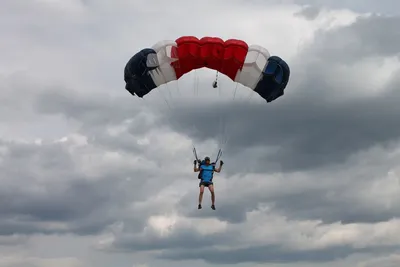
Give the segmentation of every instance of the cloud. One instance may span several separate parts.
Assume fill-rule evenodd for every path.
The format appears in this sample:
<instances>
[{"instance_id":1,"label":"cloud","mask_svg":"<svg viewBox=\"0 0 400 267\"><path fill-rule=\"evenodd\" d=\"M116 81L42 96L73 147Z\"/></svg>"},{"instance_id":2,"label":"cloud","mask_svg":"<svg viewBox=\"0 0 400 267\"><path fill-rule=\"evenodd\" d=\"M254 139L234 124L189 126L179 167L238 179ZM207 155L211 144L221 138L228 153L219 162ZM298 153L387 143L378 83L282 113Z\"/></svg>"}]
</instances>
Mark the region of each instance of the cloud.
<instances>
[{"instance_id":1,"label":"cloud","mask_svg":"<svg viewBox=\"0 0 400 267\"><path fill-rule=\"evenodd\" d=\"M399 262L400 264L400 259L398 254L391 254L391 255L380 257L376 259L370 260L366 262L361 263L360 266L360 267L364 267L377 266L377 265L387 267L391 267L398 266Z\"/></svg>"},{"instance_id":2,"label":"cloud","mask_svg":"<svg viewBox=\"0 0 400 267\"><path fill-rule=\"evenodd\" d=\"M399 72L397 31L398 17L372 14L377 9L376 2L342 1L229 1L200 1L188 5L172 1L117 1L4 1L0 16L5 23L1 24L0 105L0 224L1 266L193 266L204 267L227 264L272 266L277 263L290 267L315 266L390 266L398 262L399 230L399 155L398 98ZM220 77L218 93L210 87L216 73L199 70L153 92L144 99L133 98L123 87L123 66L136 51L164 39L172 39L189 34L198 36L211 35L244 39L250 44L260 44L289 62L292 72L291 81L283 97L269 105L240 85L234 97L235 85L225 77ZM198 178L192 170L192 144L201 156L212 155L223 145L225 165L222 174L215 174L217 211L210 210L208 191L204 198L204 210L197 210ZM379 6L381 11L389 8L383 2Z\"/></svg>"},{"instance_id":3,"label":"cloud","mask_svg":"<svg viewBox=\"0 0 400 267\"><path fill-rule=\"evenodd\" d=\"M213 137L220 133L219 120L210 120L210 115L220 113L228 128L229 142L233 155L245 149L262 145L266 148L266 155L259 155L264 162L279 162L284 170L306 169L343 162L352 154L378 144L390 143L399 137L400 129L396 127L397 115L400 111L396 100L399 94L394 85L400 83L395 74L398 70L398 59L384 63L386 58L396 57L397 50L390 47L385 48L370 40L387 39L386 43L395 48L396 42L389 31L384 33L371 30L378 24L386 24L394 25L393 18L369 17L360 19L351 25L338 28L316 35L314 42L295 58L294 73L301 72L308 77L296 87L288 87L288 97L268 106L257 101L250 103L224 103L219 107L213 104L209 105L206 112L202 112L203 103L197 105L185 104L170 116L178 122L173 127L189 134L191 130L190 126L195 120L198 129L207 129L207 131L200 131L192 137L202 140ZM366 70L373 69L374 76L362 78ZM252 131L252 125L259 125L257 131ZM352 37L358 42L352 42ZM308 157L302 157L306 152ZM380 77L379 81L374 77ZM372 57L370 61L365 60ZM381 66L378 70L377 65Z\"/></svg>"},{"instance_id":4,"label":"cloud","mask_svg":"<svg viewBox=\"0 0 400 267\"><path fill-rule=\"evenodd\" d=\"M45 267L52 266L56 265L62 267L79 267L83 266L81 262L77 259L73 258L49 258L47 259L31 257L27 257L16 255L11 256L5 255L0 258L0 266L5 267L10 267L8 266L17 267L23 266L36 267Z\"/></svg>"},{"instance_id":5,"label":"cloud","mask_svg":"<svg viewBox=\"0 0 400 267\"><path fill-rule=\"evenodd\" d=\"M246 213L247 220L241 224L227 224L222 221L218 222L211 219L204 219L196 221L177 216L166 216L160 219L161 224L156 225L150 221L144 232L139 235L130 236L121 228L113 234L115 239L111 241L115 247L124 250L146 250L159 251L158 257L177 260L190 259L201 259L211 263L228 264L244 262L324 262L344 258L355 253L390 251L396 250L398 241L395 236L399 229L398 219L376 224L344 224L340 223L322 224L318 221L298 221L288 220L281 216L277 216L270 212L268 208L260 208ZM160 226L166 227L164 231L160 231ZM365 233L373 233L370 237ZM213 229L207 232L209 228Z\"/></svg>"}]
</instances>

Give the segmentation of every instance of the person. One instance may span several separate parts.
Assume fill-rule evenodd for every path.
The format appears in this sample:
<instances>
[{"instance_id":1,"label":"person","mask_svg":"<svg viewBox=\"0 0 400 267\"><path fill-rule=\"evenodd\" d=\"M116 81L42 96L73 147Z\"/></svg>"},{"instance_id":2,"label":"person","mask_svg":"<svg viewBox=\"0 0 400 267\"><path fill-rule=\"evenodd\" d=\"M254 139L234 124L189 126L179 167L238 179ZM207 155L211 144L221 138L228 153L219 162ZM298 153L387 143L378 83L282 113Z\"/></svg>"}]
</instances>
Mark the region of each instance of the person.
<instances>
[{"instance_id":1,"label":"person","mask_svg":"<svg viewBox=\"0 0 400 267\"><path fill-rule=\"evenodd\" d=\"M214 172L220 173L221 170L224 163L221 159L220 164L219 168L215 168L215 163L211 164L210 162L210 158L209 157L205 157L204 161L200 162L196 160L194 162L194 172L200 172L198 178L201 180L199 184L200 189L198 209L202 209L202 200L205 186L206 187L208 187L211 194L211 199L212 203L211 207L214 211L215 209L215 196L214 187L213 180L212 182ZM197 167L197 162L198 164L199 162L199 167Z\"/></svg>"}]
</instances>

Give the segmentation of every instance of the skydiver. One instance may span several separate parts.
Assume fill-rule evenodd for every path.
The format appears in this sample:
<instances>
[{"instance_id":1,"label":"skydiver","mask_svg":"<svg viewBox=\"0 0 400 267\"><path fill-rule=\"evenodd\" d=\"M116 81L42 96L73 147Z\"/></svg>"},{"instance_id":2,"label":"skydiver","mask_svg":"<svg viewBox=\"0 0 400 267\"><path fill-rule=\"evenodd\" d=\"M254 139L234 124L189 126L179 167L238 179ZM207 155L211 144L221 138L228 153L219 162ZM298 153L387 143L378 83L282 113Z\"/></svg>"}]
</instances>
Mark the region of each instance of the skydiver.
<instances>
[{"instance_id":1,"label":"skydiver","mask_svg":"<svg viewBox=\"0 0 400 267\"><path fill-rule=\"evenodd\" d=\"M198 178L201 179L199 186L200 187L199 200L198 209L202 209L202 204L201 206L204 191L204 187L208 187L211 194L211 199L212 203L211 207L214 211L215 209L215 196L213 183L212 181L214 172L220 173L222 166L224 163L221 159L220 164L219 168L215 168L215 163L210 164L210 159L209 157L205 157L204 161L199 162L198 160L194 160L194 172L200 172ZM199 167L197 167L197 162L199 165Z\"/></svg>"}]
</instances>

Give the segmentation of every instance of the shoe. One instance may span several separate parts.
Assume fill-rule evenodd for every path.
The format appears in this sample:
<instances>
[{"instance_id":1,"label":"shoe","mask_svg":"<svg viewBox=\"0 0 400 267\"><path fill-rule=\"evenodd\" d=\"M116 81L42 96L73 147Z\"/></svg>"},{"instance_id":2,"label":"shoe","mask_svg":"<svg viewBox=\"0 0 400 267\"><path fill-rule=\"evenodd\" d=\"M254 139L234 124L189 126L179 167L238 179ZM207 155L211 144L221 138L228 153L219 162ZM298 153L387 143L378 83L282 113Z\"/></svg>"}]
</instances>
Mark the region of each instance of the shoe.
<instances>
[{"instance_id":1,"label":"shoe","mask_svg":"<svg viewBox=\"0 0 400 267\"><path fill-rule=\"evenodd\" d=\"M216 205L212 205L211 207L214 211L216 209L215 206Z\"/></svg>"},{"instance_id":2,"label":"shoe","mask_svg":"<svg viewBox=\"0 0 400 267\"><path fill-rule=\"evenodd\" d=\"M198 204L198 209L202 209L202 208L201 204Z\"/></svg>"}]
</instances>

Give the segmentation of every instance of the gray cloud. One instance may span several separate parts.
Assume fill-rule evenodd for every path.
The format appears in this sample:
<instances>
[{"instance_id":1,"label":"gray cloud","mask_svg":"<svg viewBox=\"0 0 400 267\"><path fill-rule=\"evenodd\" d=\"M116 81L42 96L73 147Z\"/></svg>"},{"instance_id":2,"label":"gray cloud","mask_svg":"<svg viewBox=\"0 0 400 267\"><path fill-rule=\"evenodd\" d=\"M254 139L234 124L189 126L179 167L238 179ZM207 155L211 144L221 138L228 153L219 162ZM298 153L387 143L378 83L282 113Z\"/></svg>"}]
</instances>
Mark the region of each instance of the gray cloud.
<instances>
[{"instance_id":1,"label":"gray cloud","mask_svg":"<svg viewBox=\"0 0 400 267\"><path fill-rule=\"evenodd\" d=\"M304 81L296 87L289 87L287 95L270 104L256 102L250 105L235 103L203 106L205 105L185 105L171 114L171 120L175 122L174 129L178 129L200 140L216 137L220 132L219 120L205 119L221 113L228 128L230 141L227 153L238 154L246 148L262 145L266 147L266 155L260 155L260 162L279 162L284 170L290 170L317 168L329 164L343 163L351 155L378 144L386 144L399 138L400 132L397 121L397 116L400 112L398 103L399 91L394 89L400 83L396 75L388 82L382 82L382 92L368 97L345 99L339 102L335 94L342 95L347 89L350 93L353 89L348 85L344 88L339 88L341 77L325 79L338 67L346 65L350 56L354 62L363 57L371 56L391 56L397 53L399 40L394 40L397 30L379 31L379 28L389 29L383 25L396 25L393 18L370 17L360 20L349 26L333 30L317 36L315 43L297 58L318 57L318 63L304 62L295 64L294 71L307 73ZM207 129L206 131L190 132L193 122L200 129ZM269 147L280 147L277 151L269 153ZM390 46L386 48L376 42L377 39L384 43ZM250 130L254 125L258 125L257 130ZM348 35L357 42L349 41ZM265 168L260 164L263 172L269 167ZM336 64L331 61L334 57ZM300 68L307 69L303 72Z\"/></svg>"},{"instance_id":2,"label":"gray cloud","mask_svg":"<svg viewBox=\"0 0 400 267\"><path fill-rule=\"evenodd\" d=\"M295 15L302 16L310 20L315 20L313 19L317 18L320 13L321 9L315 6L306 6L308 7L304 7L302 10L295 14Z\"/></svg>"},{"instance_id":3,"label":"gray cloud","mask_svg":"<svg viewBox=\"0 0 400 267\"><path fill-rule=\"evenodd\" d=\"M400 31L394 26L399 22L400 18L396 16L392 17L386 16L373 15L366 17L359 17L356 22L347 27L332 30L327 33L321 32L316 36L314 45L309 48L310 55L314 54L318 54L318 58L324 59L324 62L335 62L341 64L353 64L362 58L375 57L382 57L399 56L399 51L398 44L400 41L398 32ZM380 62L377 60L378 67Z\"/></svg>"},{"instance_id":4,"label":"gray cloud","mask_svg":"<svg viewBox=\"0 0 400 267\"><path fill-rule=\"evenodd\" d=\"M159 188L146 184L152 177L151 171L145 171L135 167L126 167L122 168L101 166L104 161L100 157L86 158L85 154L90 153L90 149L82 149L83 154L70 154L68 144L58 143L35 145L2 142L2 145L7 148L7 153L2 158L3 171L1 176L3 186L0 190L1 235L11 235L15 233L31 234L36 233L67 233L72 232L83 235L99 233L108 225L114 222L116 217L121 216L127 199L139 201L147 198L147 194ZM90 174L81 168L88 164L94 164L100 166L98 173ZM131 194L132 190L139 187L144 188L145 192L133 190L134 194ZM133 175L133 180L126 181L125 178ZM141 222L138 219L139 227Z\"/></svg>"},{"instance_id":5,"label":"gray cloud","mask_svg":"<svg viewBox=\"0 0 400 267\"><path fill-rule=\"evenodd\" d=\"M311 251L290 251L289 249L276 246L258 246L256 247L249 247L249 248L226 251L221 251L214 249L206 249L198 251L183 251L166 253L160 256L162 258L177 260L188 259L199 259L215 264L232 264L244 262L252 262L287 263L294 262L298 263L302 262L309 263L316 262L320 263L332 261L342 258L345 258L354 253L360 253L371 252L371 249L354 249L345 246L341 247L333 247L328 249L324 249Z\"/></svg>"},{"instance_id":6,"label":"gray cloud","mask_svg":"<svg viewBox=\"0 0 400 267\"><path fill-rule=\"evenodd\" d=\"M386 257L398 249L399 188L396 173L399 159L397 153L400 130L398 123L399 106L398 75L398 17L365 16L346 26L327 29L318 22L326 10L333 5L360 11L360 1L288 1L312 6L294 8L271 1L257 2L230 1L228 14L225 2L201 1L191 6L195 13L187 12L187 6L176 5L173 10L166 12L173 2L157 1L153 3L114 1L112 5L104 1L75 1L62 3L6 1L0 15L6 23L1 25L0 104L0 167L0 245L10 251L20 251L36 257L0 261L4 266L79 266L79 260L61 258L59 250L82 260L82 264L132 266L132 258L158 266L211 266L219 264L283 263L291 267L314 263L320 266L352 266L374 264L373 257L383 264L396 262L396 257ZM240 37L252 43L264 43L274 53L287 58L292 70L292 80L285 96L270 104L263 103L254 94L249 101L225 101L233 95L207 95L212 77L204 76L199 85L201 97L180 98L170 112L161 108L162 100L156 92L143 100L132 97L124 89L122 70L127 59L137 50L163 39L170 39L190 32L199 36L209 34ZM204 197L204 210L196 210L198 189L196 175L192 171L191 140L203 156L215 146L223 118L230 141L224 151L225 169L216 176L217 211L209 209L209 193ZM187 77L180 82L183 97L191 94L192 81ZM297 43L308 30L313 35L296 53ZM202 27L176 22L173 15L180 15L180 22L194 19ZM377 7L375 2L363 2L363 7L371 11ZM240 90L244 98L248 90Z\"/></svg>"},{"instance_id":7,"label":"gray cloud","mask_svg":"<svg viewBox=\"0 0 400 267\"><path fill-rule=\"evenodd\" d=\"M279 162L284 170L313 169L329 164L343 163L352 154L378 144L386 144L399 138L400 134L400 127L397 127L397 115L400 111L397 101L398 92L392 92L380 96L376 96L364 101L349 101L340 104L330 103L321 99L309 99L305 98L298 101L270 107L259 105L246 106L232 105L227 105L223 107L226 124L232 127L229 131L230 142L226 153L239 154L246 148L262 145L266 147L266 155L257 155L259 162ZM190 129L191 122L196 121L199 129L208 129L203 132L198 132L193 137L203 140L217 136L219 132L218 121L211 121L203 118L216 112L211 107L200 115L200 109L193 106L189 109L179 109L171 116L175 120L180 120L173 128L183 130ZM279 150L269 154L268 147L279 146ZM252 125L259 125L257 131L250 131ZM261 171L267 171L261 163L260 165ZM182 129L178 127L184 125Z\"/></svg>"},{"instance_id":8,"label":"gray cloud","mask_svg":"<svg viewBox=\"0 0 400 267\"><path fill-rule=\"evenodd\" d=\"M356 12L360 12L365 13L363 12L383 13L397 15L398 13L397 9L399 2L395 0L384 0L378 3L378 2L371 0L293 0L292 2L297 4L308 5L326 8L331 8L350 9Z\"/></svg>"}]
</instances>

